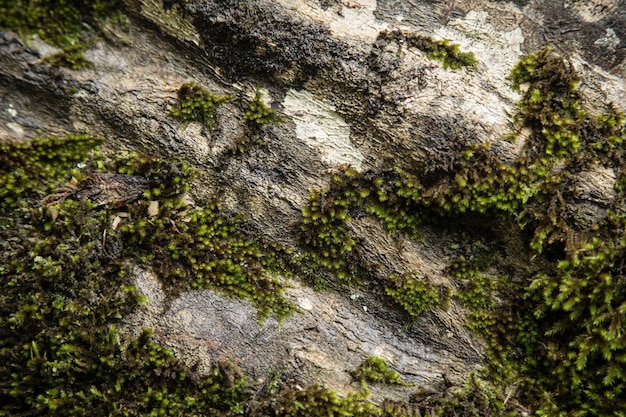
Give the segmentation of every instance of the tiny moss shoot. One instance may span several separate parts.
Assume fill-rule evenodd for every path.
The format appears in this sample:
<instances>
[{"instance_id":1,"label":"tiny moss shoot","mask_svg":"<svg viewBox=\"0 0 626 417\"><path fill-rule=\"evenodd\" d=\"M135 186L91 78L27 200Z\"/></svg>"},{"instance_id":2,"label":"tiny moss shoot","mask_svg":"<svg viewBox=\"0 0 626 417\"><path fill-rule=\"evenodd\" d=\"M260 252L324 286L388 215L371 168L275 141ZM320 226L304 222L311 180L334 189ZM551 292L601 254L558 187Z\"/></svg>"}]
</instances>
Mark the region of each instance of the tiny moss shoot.
<instances>
[{"instance_id":1,"label":"tiny moss shoot","mask_svg":"<svg viewBox=\"0 0 626 417\"><path fill-rule=\"evenodd\" d=\"M246 129L242 136L238 141L231 153L238 154L246 152L252 145L263 146L268 145L263 138L263 128L270 125L277 126L285 122L286 119L280 115L277 111L268 106L263 99L263 93L257 88L254 98L250 102L244 117L246 121Z\"/></svg>"},{"instance_id":2,"label":"tiny moss shoot","mask_svg":"<svg viewBox=\"0 0 626 417\"><path fill-rule=\"evenodd\" d=\"M230 98L228 97L221 97L207 91L202 87L194 83L186 83L181 86L178 92L178 104L171 110L170 115L184 122L187 124L191 122L199 122L211 131L216 127L216 121L214 112L216 107L222 104Z\"/></svg>"},{"instance_id":3,"label":"tiny moss shoot","mask_svg":"<svg viewBox=\"0 0 626 417\"><path fill-rule=\"evenodd\" d=\"M250 103L248 109L244 115L244 118L257 126L268 125L266 124L279 125L285 122L286 119L280 115L277 111L268 106L263 100L263 93L259 90L257 90L253 99Z\"/></svg>"}]
</instances>

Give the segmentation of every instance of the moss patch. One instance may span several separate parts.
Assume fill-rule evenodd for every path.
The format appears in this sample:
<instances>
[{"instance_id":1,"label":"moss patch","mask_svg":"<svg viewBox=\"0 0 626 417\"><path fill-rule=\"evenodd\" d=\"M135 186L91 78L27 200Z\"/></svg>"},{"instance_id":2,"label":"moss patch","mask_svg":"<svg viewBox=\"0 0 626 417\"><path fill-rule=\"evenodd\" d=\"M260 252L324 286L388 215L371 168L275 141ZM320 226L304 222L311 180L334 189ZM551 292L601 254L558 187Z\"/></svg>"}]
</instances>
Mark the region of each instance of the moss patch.
<instances>
[{"instance_id":1,"label":"moss patch","mask_svg":"<svg viewBox=\"0 0 626 417\"><path fill-rule=\"evenodd\" d=\"M149 330L134 340L120 340L116 327L122 317L133 311L144 299L134 288L129 259L154 269L157 275L170 279L166 284L175 291L187 288L213 288L230 296L250 298L259 308L260 319L274 312L280 320L294 309L282 296L283 283L272 277L280 264L274 247L247 240L236 229L237 221L221 214L215 201L198 208L187 207L181 199L189 179L189 169L184 163L130 154L119 156L115 161L105 162L94 148L100 141L86 136L69 136L64 139L53 137L15 144L3 144L1 180L4 210L0 220L0 281L5 289L0 297L0 415L14 415L29 412L51 415L236 415L243 413L246 385L241 376L218 367L206 379L180 364L170 351L153 342ZM76 178L65 186L57 188L69 174ZM115 170L115 172L89 174L90 170ZM90 155L98 157L90 163L84 163ZM40 198L53 193L54 199ZM157 201L157 210L148 210Z\"/></svg>"},{"instance_id":2,"label":"moss patch","mask_svg":"<svg viewBox=\"0 0 626 417\"><path fill-rule=\"evenodd\" d=\"M388 286L385 291L390 296L401 305L404 310L413 318L420 316L424 313L439 309L446 309L450 301L451 290L445 286L441 285L434 285L426 280L418 278L414 273L408 273L399 277L393 276L394 286Z\"/></svg>"},{"instance_id":3,"label":"moss patch","mask_svg":"<svg viewBox=\"0 0 626 417\"><path fill-rule=\"evenodd\" d=\"M38 137L30 141L19 143L0 143L0 209L6 213L21 207L25 208L35 200L51 192L61 179L80 175L77 164L89 158L95 146L101 141L85 135L71 135L64 138L52 137Z\"/></svg>"},{"instance_id":4,"label":"moss patch","mask_svg":"<svg viewBox=\"0 0 626 417\"><path fill-rule=\"evenodd\" d=\"M435 40L430 37L404 32L400 30L386 31L380 33L377 40L386 42L390 42L394 41L418 49L426 54L429 59L440 61L445 69L477 68L478 61L472 52L461 52L459 44L451 43L450 39Z\"/></svg>"},{"instance_id":5,"label":"moss patch","mask_svg":"<svg viewBox=\"0 0 626 417\"><path fill-rule=\"evenodd\" d=\"M233 154L238 154L245 153L252 145L261 146L267 146L267 142L263 139L265 126L278 126L286 121L278 112L267 105L263 100L263 93L257 88L254 98L248 104L244 117L246 122L244 132L232 151Z\"/></svg>"},{"instance_id":6,"label":"moss patch","mask_svg":"<svg viewBox=\"0 0 626 417\"><path fill-rule=\"evenodd\" d=\"M116 327L122 317L132 311L144 299L133 286L133 276L120 253L115 251L115 232L112 222L116 209L114 204L99 206L88 199L69 198L49 208L37 208L40 197L53 189L60 179L72 173L80 178L78 167L96 169L98 164L84 162L99 141L86 136L70 136L66 138L40 138L21 144L3 144L3 170L0 177L5 198L0 223L0 281L4 289L0 298L0 415L40 414L49 415L165 415L178 414L235 415L244 393L243 382L217 367L207 378L202 378L180 364L168 350L154 343L148 330L134 340L121 341Z\"/></svg>"},{"instance_id":7,"label":"moss patch","mask_svg":"<svg viewBox=\"0 0 626 417\"><path fill-rule=\"evenodd\" d=\"M186 83L181 86L178 92L178 104L171 110L170 115L188 124L195 121L199 122L211 131L215 128L216 124L214 109L230 98L228 97L221 97L207 91L202 87L194 83Z\"/></svg>"},{"instance_id":8,"label":"moss patch","mask_svg":"<svg viewBox=\"0 0 626 417\"><path fill-rule=\"evenodd\" d=\"M378 383L394 384L406 386L410 386L410 384L405 383L397 372L389 368L389 367L385 360L376 356L371 356L362 362L356 370L351 373L353 378L358 381L361 381L363 384L367 382Z\"/></svg>"},{"instance_id":9,"label":"moss patch","mask_svg":"<svg viewBox=\"0 0 626 417\"><path fill-rule=\"evenodd\" d=\"M122 3L117 0L16 0L0 4L0 28L9 29L15 31L23 37L36 35L45 41L64 50L48 58L50 62L75 69L90 67L93 65L85 60L82 56L89 38L93 38L93 34L88 32L94 30L107 19L119 12Z\"/></svg>"},{"instance_id":10,"label":"moss patch","mask_svg":"<svg viewBox=\"0 0 626 417\"><path fill-rule=\"evenodd\" d=\"M440 224L458 221L467 213L484 217L484 226L497 229L499 223L516 224L539 260L535 267L539 272L534 278L521 282L491 278L476 266L461 258L448 270L460 289L453 296L470 311L471 327L485 336L489 351L490 369L486 377L501 386L515 383L519 388L518 399L536 409L539 415L618 415L615 410L626 410L623 398L626 389L624 324L626 316L623 272L626 238L624 145L626 138L625 117L614 109L597 116L586 113L578 87L579 80L570 61L555 55L548 48L522 58L509 77L514 88L524 88L516 121L519 130L505 139L515 140L523 129L530 133L520 156L511 163L502 163L489 146L472 147L459 154L448 172L440 173L422 181L418 172L395 170L360 173L349 170L332 177L328 189L311 191L309 206L303 209L303 243L318 264L347 276L358 270L367 272L367 265L359 264L348 225L355 213L371 215L381 220L390 231L416 236L422 223ZM599 166L616 171L616 198L607 209L606 214L587 227L578 224L568 207L578 201L581 192L576 185L576 176ZM424 307L438 304L435 288L412 282L409 287L386 282L387 290L409 314L422 314Z\"/></svg>"}]
</instances>

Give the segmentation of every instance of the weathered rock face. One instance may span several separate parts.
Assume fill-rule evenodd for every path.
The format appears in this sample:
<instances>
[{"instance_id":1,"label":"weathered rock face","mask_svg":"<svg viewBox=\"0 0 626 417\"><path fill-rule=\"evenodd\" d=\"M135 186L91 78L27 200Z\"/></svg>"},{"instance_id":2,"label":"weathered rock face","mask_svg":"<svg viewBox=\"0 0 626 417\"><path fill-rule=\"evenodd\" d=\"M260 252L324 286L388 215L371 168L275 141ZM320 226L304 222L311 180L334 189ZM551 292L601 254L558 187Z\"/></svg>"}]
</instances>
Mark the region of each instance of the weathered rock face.
<instances>
[{"instance_id":1,"label":"weathered rock face","mask_svg":"<svg viewBox=\"0 0 626 417\"><path fill-rule=\"evenodd\" d=\"M59 69L41 61L53 48L37 40L26 46L12 33L2 33L0 40L1 89L0 140L33 138L40 130L50 134L84 132L103 137L106 152L130 150L165 156L185 156L199 173L191 194L200 200L215 193L227 211L244 213L248 232L299 250L300 218L310 189L324 187L330 174L350 166L356 170L405 168L424 173L449 169L455 156L469 144L493 143L503 161L514 158L521 146L500 140L511 131L517 96L505 78L521 54L552 44L563 54L570 54L583 79L583 92L597 108L610 100L626 111L626 6L615 1L343 1L166 1L167 11L155 0L127 1L131 24L128 31L111 28L107 39L93 45L85 54L96 68L77 71ZM146 309L128 320L129 328L153 327L159 339L189 363L231 360L255 378L262 379L273 368L295 373L305 383L319 382L345 392L355 389L348 373L370 354L384 357L408 382L431 387L441 386L445 378L459 384L484 363L481 342L466 331L463 309L453 304L448 310L431 312L406 325L406 319L374 285L337 291L316 291L296 281L288 294L301 311L278 326L273 317L258 325L253 307L246 301L228 299L211 291L188 292L168 303L157 278L148 271L137 269L138 286L149 298ZM378 222L363 216L349 225L360 244L361 256L381 268L373 276L417 271L434 282L453 284L444 269L458 256L459 233L442 228L424 226L420 242L388 234ZM288 120L279 127L266 128L268 146L234 157L229 151L243 132L243 101L253 97L256 84L265 89L267 98ZM180 86L191 80L220 95L234 97L217 110L217 129L212 132L193 122L186 127L168 115ZM476 69L446 70L410 43L413 34L451 39L476 55ZM583 220L598 217L612 196L615 173L600 167L581 176L582 201L572 212ZM527 254L511 236L483 237L477 232L467 238L500 247L512 278L528 275ZM373 399L406 396L411 387L377 387ZM382 33L398 33L391 39Z\"/></svg>"}]
</instances>

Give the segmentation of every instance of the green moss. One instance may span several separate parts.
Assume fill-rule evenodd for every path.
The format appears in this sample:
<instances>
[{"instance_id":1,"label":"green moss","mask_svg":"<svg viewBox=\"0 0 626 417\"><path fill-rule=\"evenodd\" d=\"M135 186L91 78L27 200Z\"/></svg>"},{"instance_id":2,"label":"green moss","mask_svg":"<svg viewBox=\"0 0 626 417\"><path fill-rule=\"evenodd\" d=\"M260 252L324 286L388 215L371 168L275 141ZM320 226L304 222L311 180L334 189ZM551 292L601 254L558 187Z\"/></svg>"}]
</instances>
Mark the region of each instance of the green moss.
<instances>
[{"instance_id":1,"label":"green moss","mask_svg":"<svg viewBox=\"0 0 626 417\"><path fill-rule=\"evenodd\" d=\"M463 388L447 391L441 395L425 394L419 391L416 393L414 401L418 402L422 410L429 411L438 416L508 417L531 415L531 410L521 405L514 399L510 398L510 394L503 391L495 385L479 379L476 374L471 374Z\"/></svg>"},{"instance_id":2,"label":"green moss","mask_svg":"<svg viewBox=\"0 0 626 417\"><path fill-rule=\"evenodd\" d=\"M522 58L510 76L513 88L524 89L516 121L519 130L506 138L515 140L523 128L528 136L518 158L511 163L503 163L489 146L472 147L459 153L449 171L422 182L416 173L391 168L376 172L356 173L350 170L333 177L327 190L311 191L310 204L303 211L304 245L322 265L337 271L369 270L354 255L356 246L349 232L348 224L355 213L365 213L381 220L390 232L418 236L420 225L426 222L440 226L461 221L468 213L483 220L485 227L497 230L502 223L519 227L521 237L530 236L527 243L540 261L533 267L540 271L534 278L514 282L505 278L491 278L472 262L460 258L448 269L458 288L453 298L469 309L470 327L482 335L487 343L490 365L485 376L496 385L517 384L519 401L536 405L538 415L618 415L626 406L623 400L626 387L623 358L626 347L623 334L625 296L623 274L626 220L622 210L626 202L624 169L626 132L625 117L612 106L605 114L593 116L584 111L583 98L577 87L579 80L570 62L545 49ZM576 188L576 176L599 165L617 172L616 198L607 209L607 215L585 229L578 224L567 206L577 203L581 191ZM413 317L438 306L450 296L413 277L404 277L386 289ZM393 32L391 38L405 35Z\"/></svg>"},{"instance_id":3,"label":"green moss","mask_svg":"<svg viewBox=\"0 0 626 417\"><path fill-rule=\"evenodd\" d=\"M408 386L412 385L404 382L398 372L390 369L385 360L376 356L371 356L362 362L356 370L351 373L354 379L363 383L367 382L392 384Z\"/></svg>"},{"instance_id":4,"label":"green moss","mask_svg":"<svg viewBox=\"0 0 626 417\"><path fill-rule=\"evenodd\" d=\"M170 288L211 287L233 296L250 298L260 309L261 318L274 311L280 319L294 310L280 294L285 285L273 279L271 272L279 268L280 260L272 254L275 248L247 240L235 230L237 222L221 215L215 202L193 210L180 200L190 177L188 167L180 161L169 161L132 154L122 155L113 162L83 163L98 142L90 137L69 136L64 140L54 137L17 144L2 144L4 209L0 217L0 283L4 289L0 300L0 416L27 413L51 415L193 415L228 416L242 414L248 386L240 376L218 366L204 379L177 361L172 352L153 342L148 331L133 340L121 340L116 328L121 318L132 312L143 299L133 286L134 275L127 260L143 261L161 277L169 279ZM53 193L61 178L67 179L69 175L85 179L73 181L74 190L60 202L47 207L37 207L37 201L47 193ZM118 171L105 188L122 193L118 199L103 199L99 188L98 176L74 170L79 166L85 169L113 169ZM129 198L122 195L135 183L146 190ZM150 201L159 201L159 213L148 213ZM118 217L122 209L127 217Z\"/></svg>"},{"instance_id":5,"label":"green moss","mask_svg":"<svg viewBox=\"0 0 626 417\"><path fill-rule=\"evenodd\" d=\"M277 396L272 399L271 403L266 405L258 415L270 417L300 417L307 416L316 417L339 416L370 417L380 415L379 409L371 403L367 401L368 393L363 393L351 394L344 398L338 395L336 391L316 385L313 385L303 390L287 389L280 392Z\"/></svg>"},{"instance_id":6,"label":"green moss","mask_svg":"<svg viewBox=\"0 0 626 417\"><path fill-rule=\"evenodd\" d=\"M92 63L84 58L83 54L87 46L84 44L79 44L64 48L61 52L48 56L44 59L49 63L69 68L73 70L77 70L85 68L94 68Z\"/></svg>"},{"instance_id":7,"label":"green moss","mask_svg":"<svg viewBox=\"0 0 626 417\"><path fill-rule=\"evenodd\" d=\"M29 222L5 227L0 228L2 236L2 265L0 279L3 290L0 301L0 415L19 415L25 413L49 415L152 415L205 413L209 415L232 415L231 406L243 392L239 387L225 384L229 379L218 369L204 381L177 361L170 351L154 343L147 331L136 339L121 342L117 329L120 319L133 311L144 299L133 286L133 275L124 259L111 252L113 234L110 209L96 207L88 201L67 200L55 206L57 213L54 219L47 216L44 209L34 211ZM5 212L1 219L4 227L7 220ZM110 233L107 243L105 230Z\"/></svg>"},{"instance_id":8,"label":"green moss","mask_svg":"<svg viewBox=\"0 0 626 417\"><path fill-rule=\"evenodd\" d=\"M108 18L118 13L121 3L116 0L90 0L86 1L74 0L17 0L0 4L0 28L13 30L25 38L36 35L47 42L64 50L60 53L49 57L48 61L75 69L90 67L93 65L81 56L86 47L86 39L94 35L86 33L94 30Z\"/></svg>"},{"instance_id":9,"label":"green moss","mask_svg":"<svg viewBox=\"0 0 626 417\"><path fill-rule=\"evenodd\" d=\"M263 127L269 125L277 126L283 123L286 119L280 115L277 111L266 105L263 99L263 94L257 89L254 97L248 105L248 109L244 115L246 122L245 131L237 143L232 153L239 154L246 152L252 145L263 146L267 145L263 137Z\"/></svg>"},{"instance_id":10,"label":"green moss","mask_svg":"<svg viewBox=\"0 0 626 417\"><path fill-rule=\"evenodd\" d=\"M0 282L4 289L0 297L0 415L40 414L66 416L102 415L295 416L411 416L398 404L381 408L369 403L367 391L342 397L334 390L313 385L303 390L288 386L259 395L233 366L216 366L203 377L177 360L172 351L155 342L149 329L136 338L122 339L117 329L120 321L146 299L133 287L134 273L128 261L145 262L172 289L192 287L214 288L232 296L252 298L263 317L271 311L280 317L294 310L280 296L282 284L267 277L275 270L285 271L277 248L245 239L237 230L238 220L221 215L216 201L195 209L185 206L181 199L189 180L190 170L183 162L123 153L110 163L99 159L87 165L82 160L97 154L90 149L98 143L90 137L68 137L66 141L55 138L39 139L23 144L6 146L6 174L22 179L19 204L0 214ZM144 191L129 198L122 196L102 204L98 193L90 192L97 174L72 170L80 165L83 169L115 170L114 176L105 189L109 190L139 183ZM46 208L27 209L44 194L52 192L64 176L62 168L76 176L75 190L63 201ZM361 373L367 378L378 371L388 383L401 383L394 373L373 359L361 366ZM25 165L36 167L37 176L13 175ZM159 201L158 213L146 211L152 201Z\"/></svg>"},{"instance_id":11,"label":"green moss","mask_svg":"<svg viewBox=\"0 0 626 417\"><path fill-rule=\"evenodd\" d=\"M409 273L398 277L392 277L393 286L386 288L386 293L402 306L404 310L414 318L419 316L426 312L432 311L436 309L445 309L449 305L451 290L445 286L432 284L426 280L420 279L413 273Z\"/></svg>"},{"instance_id":12,"label":"green moss","mask_svg":"<svg viewBox=\"0 0 626 417\"><path fill-rule=\"evenodd\" d=\"M186 123L197 121L201 123L211 131L215 128L216 122L214 112L215 108L225 102L230 97L221 97L207 91L202 87L194 83L186 83L181 86L178 92L178 104L171 110L170 115Z\"/></svg>"},{"instance_id":13,"label":"green moss","mask_svg":"<svg viewBox=\"0 0 626 417\"><path fill-rule=\"evenodd\" d=\"M263 99L263 95L261 91L257 90L253 99L250 103L248 109L243 117L256 126L267 125L265 124L278 125L284 123L286 119L280 115L277 111L266 105Z\"/></svg>"},{"instance_id":14,"label":"green moss","mask_svg":"<svg viewBox=\"0 0 626 417\"><path fill-rule=\"evenodd\" d=\"M441 62L445 69L477 68L478 61L473 53L469 52L461 52L459 44L451 43L450 39L435 40L431 37L408 33L398 30L387 32L382 32L377 39L387 41L400 41L407 44L407 46L416 48L426 53L427 57Z\"/></svg>"},{"instance_id":15,"label":"green moss","mask_svg":"<svg viewBox=\"0 0 626 417\"><path fill-rule=\"evenodd\" d=\"M448 39L433 41L429 39L425 39L422 43L421 49L426 52L428 57L431 59L437 60L443 63L444 69L459 69L464 67L477 68L477 61L473 53L469 52L460 52L460 44L454 44Z\"/></svg>"},{"instance_id":16,"label":"green moss","mask_svg":"<svg viewBox=\"0 0 626 417\"><path fill-rule=\"evenodd\" d=\"M19 207L27 207L32 201L49 193L63 180L73 176L80 178L78 165L92 155L100 140L84 135L69 135L64 138L52 137L38 137L26 142L0 142L0 207L1 211L13 210Z\"/></svg>"},{"instance_id":17,"label":"green moss","mask_svg":"<svg viewBox=\"0 0 626 417\"><path fill-rule=\"evenodd\" d=\"M462 257L455 260L447 271L454 277L457 282L458 288L454 294L455 298L459 300L464 306L474 311L488 311L493 308L495 302L494 297L496 290L496 283L494 278L480 272L476 260L468 262Z\"/></svg>"}]
</instances>

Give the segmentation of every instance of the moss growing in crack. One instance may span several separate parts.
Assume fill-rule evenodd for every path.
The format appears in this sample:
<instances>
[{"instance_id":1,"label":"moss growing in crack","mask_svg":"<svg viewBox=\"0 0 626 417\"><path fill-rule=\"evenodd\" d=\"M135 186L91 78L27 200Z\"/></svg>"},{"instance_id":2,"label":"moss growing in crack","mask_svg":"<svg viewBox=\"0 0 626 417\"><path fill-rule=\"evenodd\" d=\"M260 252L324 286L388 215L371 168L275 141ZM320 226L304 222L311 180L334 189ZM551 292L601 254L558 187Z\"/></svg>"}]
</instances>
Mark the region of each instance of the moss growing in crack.
<instances>
[{"instance_id":1,"label":"moss growing in crack","mask_svg":"<svg viewBox=\"0 0 626 417\"><path fill-rule=\"evenodd\" d=\"M409 386L412 384L408 384L403 381L399 373L390 368L384 359L376 356L371 356L364 360L355 371L351 373L352 377L356 380L365 383L369 382L374 383L380 383L393 384L405 386Z\"/></svg>"},{"instance_id":2,"label":"moss growing in crack","mask_svg":"<svg viewBox=\"0 0 626 417\"><path fill-rule=\"evenodd\" d=\"M178 92L178 104L171 110L170 115L182 121L186 124L196 121L200 123L211 131L216 127L216 122L214 112L216 107L224 103L230 97L222 97L211 93L207 91L202 87L194 83L185 83L180 88Z\"/></svg>"},{"instance_id":3,"label":"moss growing in crack","mask_svg":"<svg viewBox=\"0 0 626 417\"><path fill-rule=\"evenodd\" d=\"M424 411L424 415L449 416L513 417L530 415L532 410L522 405L495 384L481 380L476 374L472 373L463 387L455 390L447 390L441 395L426 394L419 391L415 394L414 401L419 405L419 409Z\"/></svg>"},{"instance_id":4,"label":"moss growing in crack","mask_svg":"<svg viewBox=\"0 0 626 417\"><path fill-rule=\"evenodd\" d=\"M85 1L75 0L17 0L0 4L0 28L9 29L14 31L24 38L36 35L45 41L64 50L48 58L50 62L76 69L93 66L81 56L86 47L87 39L93 37L93 31L110 17L120 12L121 3L117 0L89 0Z\"/></svg>"}]
</instances>

